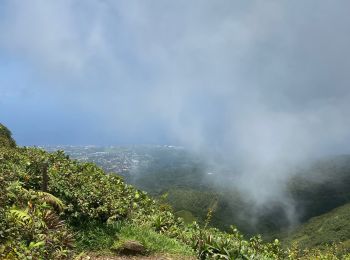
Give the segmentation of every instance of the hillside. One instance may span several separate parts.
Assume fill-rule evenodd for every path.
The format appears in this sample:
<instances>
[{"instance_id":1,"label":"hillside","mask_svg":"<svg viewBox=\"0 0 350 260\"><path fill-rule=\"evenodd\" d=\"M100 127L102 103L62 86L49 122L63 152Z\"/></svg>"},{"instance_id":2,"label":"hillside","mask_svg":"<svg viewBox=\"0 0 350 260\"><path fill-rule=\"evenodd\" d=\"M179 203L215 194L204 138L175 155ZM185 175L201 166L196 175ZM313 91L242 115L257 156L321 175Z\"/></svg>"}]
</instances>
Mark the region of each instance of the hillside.
<instances>
[{"instance_id":1,"label":"hillside","mask_svg":"<svg viewBox=\"0 0 350 260\"><path fill-rule=\"evenodd\" d=\"M277 200L257 208L249 198L248 194L240 194L236 187L229 184L234 183L235 167L226 167L224 163L218 164L211 163L205 158L192 153L181 147L134 145L132 146L96 147L92 146L80 147L69 146L59 147L45 147L52 152L58 148L63 149L74 158L83 161L93 161L107 171L115 171L122 174L126 182L146 191L154 197L165 195L165 201L173 207L177 216L181 216L188 220L195 219L203 224L209 207L215 205L211 225L220 229L229 231L233 222L245 235L250 236L260 232L266 239L274 239L279 233L289 229L291 224L283 202ZM285 197L289 198L295 208L296 216L295 222L302 223L315 216L325 213L350 201L350 156L345 154L340 156L331 156L309 161L308 164L298 165L291 173L291 177L286 184L286 192Z\"/></svg>"},{"instance_id":2,"label":"hillside","mask_svg":"<svg viewBox=\"0 0 350 260\"><path fill-rule=\"evenodd\" d=\"M337 243L342 242L345 246L350 247L350 202L329 212L316 217L312 218L305 223L298 227L295 231L290 234L286 240L287 244L296 243L303 247L311 247L320 246L326 244Z\"/></svg>"},{"instance_id":3,"label":"hillside","mask_svg":"<svg viewBox=\"0 0 350 260\"><path fill-rule=\"evenodd\" d=\"M182 241L160 233L164 232L173 226L181 226L181 221L176 219L169 211L161 209L160 205L146 194L125 183L120 176L108 175L95 165L90 163L80 163L71 159L61 151L49 153L36 148L14 147L7 142L0 146L0 186L1 190L0 199L0 259L70 259L80 254L82 256L91 251L104 252L111 254L123 251L124 242L131 240L138 240L144 247L143 254L163 253L186 256L194 255L194 251ZM5 130L6 135L0 134L4 140L11 138Z\"/></svg>"},{"instance_id":4,"label":"hillside","mask_svg":"<svg viewBox=\"0 0 350 260\"><path fill-rule=\"evenodd\" d=\"M146 193L124 182L122 178L115 174L107 174L93 163L73 161L61 151L49 153L37 148L17 147L5 142L0 147L0 240L0 259L88 259L88 256L104 257L133 254L152 256L153 255L165 255L171 259L242 259L315 259L322 256L326 259L337 259L348 257L347 250L337 251L327 247L321 251L311 248L306 251L297 248L283 249L278 239L269 243L263 242L259 235L247 240L233 225L228 233L209 227L213 214L209 209L201 225L195 222L188 224L174 215L169 205L153 199ZM4 131L0 136L9 142L12 138L9 131ZM214 210L216 203L210 205Z\"/></svg>"},{"instance_id":5,"label":"hillside","mask_svg":"<svg viewBox=\"0 0 350 260\"><path fill-rule=\"evenodd\" d=\"M324 158L313 162L299 170L298 174L290 180L288 188L290 195L297 204L297 211L301 212L300 219L303 222L311 218L325 213L335 208L350 202L350 155L341 155Z\"/></svg>"}]
</instances>

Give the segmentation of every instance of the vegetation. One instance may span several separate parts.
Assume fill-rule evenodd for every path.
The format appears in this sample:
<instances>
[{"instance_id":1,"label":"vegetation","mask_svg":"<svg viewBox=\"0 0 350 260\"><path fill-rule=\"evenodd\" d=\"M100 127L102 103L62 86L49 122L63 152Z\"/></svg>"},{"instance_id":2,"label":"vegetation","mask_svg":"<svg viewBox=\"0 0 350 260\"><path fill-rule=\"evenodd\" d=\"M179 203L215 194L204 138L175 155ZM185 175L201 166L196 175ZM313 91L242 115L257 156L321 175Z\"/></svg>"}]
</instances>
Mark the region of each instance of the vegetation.
<instances>
[{"instance_id":1,"label":"vegetation","mask_svg":"<svg viewBox=\"0 0 350 260\"><path fill-rule=\"evenodd\" d=\"M125 183L122 178L114 174L107 174L95 165L90 163L82 163L72 160L61 151L51 153L35 148L17 147L11 144L11 136L5 129L0 136L4 140L0 145L0 259L72 259L84 252L97 251L109 254L117 252L124 241L137 239L146 249L145 254L165 253L183 256L194 255L199 259L322 259L332 259L349 258L346 251L336 245L319 248L299 249L293 246L288 249L282 247L278 239L266 244L259 235L246 240L233 225L230 232L225 233L209 226L217 203L211 203L209 211L200 224L194 222L188 225L174 215L169 206L162 201L155 201L145 193Z\"/></svg>"},{"instance_id":2,"label":"vegetation","mask_svg":"<svg viewBox=\"0 0 350 260\"><path fill-rule=\"evenodd\" d=\"M12 139L12 134L10 130L2 124L0 122L0 146L5 147L16 147L16 144L13 138Z\"/></svg>"},{"instance_id":3,"label":"vegetation","mask_svg":"<svg viewBox=\"0 0 350 260\"><path fill-rule=\"evenodd\" d=\"M166 253L176 255L193 255L193 250L187 245L174 238L162 235L162 234L152 229L145 229L144 227L131 224L123 226L120 230L117 238L111 248L117 251L123 243L124 241L133 240L140 241L146 248L149 253Z\"/></svg>"},{"instance_id":4,"label":"vegetation","mask_svg":"<svg viewBox=\"0 0 350 260\"><path fill-rule=\"evenodd\" d=\"M168 193L167 202L172 206L179 216L192 216L201 224L205 218L207 210L211 205L215 203L215 211L211 224L219 229L229 231L232 222L248 237L257 233L261 234L265 239L272 240L292 224L286 210L286 205L283 200L270 201L265 205L258 206L253 203L248 194L241 194L236 187L229 186L234 180L234 174L228 174L231 179L225 178L225 172L230 172L229 169L214 171L214 174L207 174L208 169L220 169L221 166L211 166L184 152L172 149L147 152L153 158L146 166L139 170L139 174L133 172L126 177L127 181L155 196ZM295 206L297 221L303 223L313 217L318 216L347 203L350 203L350 155L341 155L314 160L307 164L300 165L291 173L291 177L286 184L284 197L290 200L290 205Z\"/></svg>"},{"instance_id":5,"label":"vegetation","mask_svg":"<svg viewBox=\"0 0 350 260\"><path fill-rule=\"evenodd\" d=\"M301 221L304 221L327 212L335 208L350 202L350 155L343 155L321 159L304 168L298 175L290 180L288 188L291 196L297 203L299 212L303 212L301 216Z\"/></svg>"},{"instance_id":6,"label":"vegetation","mask_svg":"<svg viewBox=\"0 0 350 260\"><path fill-rule=\"evenodd\" d=\"M319 216L312 218L308 221L299 227L291 234L287 237L286 242L290 244L295 243L302 247L306 248L318 246L321 246L325 244L330 244L335 242L339 243L340 241L342 247L350 247L350 204L346 204L329 212Z\"/></svg>"}]
</instances>

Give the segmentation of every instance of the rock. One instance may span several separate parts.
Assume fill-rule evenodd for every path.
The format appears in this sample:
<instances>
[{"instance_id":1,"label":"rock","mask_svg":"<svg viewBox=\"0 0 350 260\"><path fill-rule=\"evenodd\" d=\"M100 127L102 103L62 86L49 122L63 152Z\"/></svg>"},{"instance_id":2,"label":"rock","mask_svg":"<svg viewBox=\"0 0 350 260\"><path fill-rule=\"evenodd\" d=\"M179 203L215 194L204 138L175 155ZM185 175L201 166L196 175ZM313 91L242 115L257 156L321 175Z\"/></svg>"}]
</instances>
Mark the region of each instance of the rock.
<instances>
[{"instance_id":1,"label":"rock","mask_svg":"<svg viewBox=\"0 0 350 260\"><path fill-rule=\"evenodd\" d=\"M131 255L135 255L144 254L146 251L145 247L138 241L134 240L128 240L124 242L123 242L119 249L121 254Z\"/></svg>"}]
</instances>

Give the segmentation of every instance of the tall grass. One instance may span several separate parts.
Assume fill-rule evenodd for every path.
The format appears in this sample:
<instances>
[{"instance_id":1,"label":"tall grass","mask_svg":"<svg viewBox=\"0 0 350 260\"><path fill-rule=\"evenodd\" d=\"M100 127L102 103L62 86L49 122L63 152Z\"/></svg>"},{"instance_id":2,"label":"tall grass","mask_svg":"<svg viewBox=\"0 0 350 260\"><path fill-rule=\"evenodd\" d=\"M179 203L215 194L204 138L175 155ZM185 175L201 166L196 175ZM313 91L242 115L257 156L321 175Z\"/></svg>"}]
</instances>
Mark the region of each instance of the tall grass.
<instances>
[{"instance_id":1,"label":"tall grass","mask_svg":"<svg viewBox=\"0 0 350 260\"><path fill-rule=\"evenodd\" d=\"M136 240L142 243L145 247L148 254L165 253L175 255L189 256L194 255L193 251L189 246L182 243L177 240L156 232L148 227L146 226L136 226L131 224L122 226L118 235L118 240L114 243L113 248L116 250L120 249L124 241L131 240Z\"/></svg>"},{"instance_id":2,"label":"tall grass","mask_svg":"<svg viewBox=\"0 0 350 260\"><path fill-rule=\"evenodd\" d=\"M110 249L117 239L120 231L123 224L122 222L116 222L113 224L106 224L102 223L95 221L97 222L90 222L82 224L76 227L77 233L77 238L76 247L77 251L106 251L110 251Z\"/></svg>"}]
</instances>

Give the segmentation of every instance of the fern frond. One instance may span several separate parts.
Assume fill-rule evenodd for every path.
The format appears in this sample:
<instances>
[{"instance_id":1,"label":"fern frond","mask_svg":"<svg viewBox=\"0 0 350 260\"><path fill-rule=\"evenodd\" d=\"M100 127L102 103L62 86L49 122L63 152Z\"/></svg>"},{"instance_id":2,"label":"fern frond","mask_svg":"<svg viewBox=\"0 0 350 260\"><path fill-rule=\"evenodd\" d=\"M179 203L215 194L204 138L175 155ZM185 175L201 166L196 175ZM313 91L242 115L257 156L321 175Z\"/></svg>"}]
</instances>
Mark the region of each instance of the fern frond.
<instances>
[{"instance_id":1,"label":"fern frond","mask_svg":"<svg viewBox=\"0 0 350 260\"><path fill-rule=\"evenodd\" d=\"M10 214L16 218L21 224L25 224L25 222L31 221L31 216L29 214L27 209L25 210L15 209L11 209L10 212Z\"/></svg>"},{"instance_id":2,"label":"fern frond","mask_svg":"<svg viewBox=\"0 0 350 260\"><path fill-rule=\"evenodd\" d=\"M58 198L51 194L47 192L39 191L38 194L43 200L44 201L60 211L60 212L64 210L65 206L63 202Z\"/></svg>"}]
</instances>

